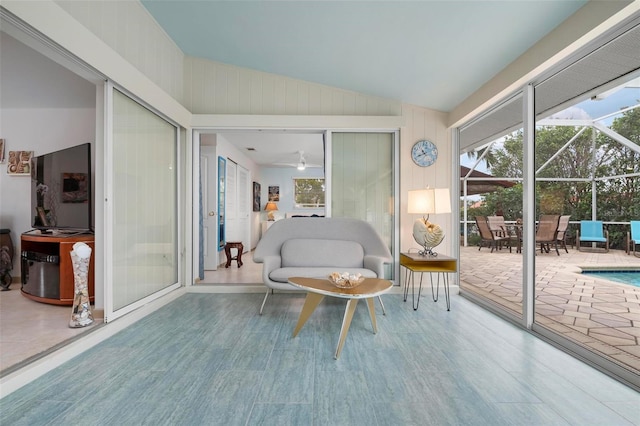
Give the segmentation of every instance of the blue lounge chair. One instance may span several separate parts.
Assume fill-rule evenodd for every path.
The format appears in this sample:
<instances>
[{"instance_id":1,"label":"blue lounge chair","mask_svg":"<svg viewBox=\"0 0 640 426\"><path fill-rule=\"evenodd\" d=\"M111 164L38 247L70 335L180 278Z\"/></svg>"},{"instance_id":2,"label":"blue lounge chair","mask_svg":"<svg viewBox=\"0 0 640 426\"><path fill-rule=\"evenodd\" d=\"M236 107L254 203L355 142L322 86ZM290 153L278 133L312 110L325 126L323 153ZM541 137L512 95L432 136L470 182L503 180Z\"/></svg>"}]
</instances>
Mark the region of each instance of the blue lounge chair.
<instances>
[{"instance_id":1,"label":"blue lounge chair","mask_svg":"<svg viewBox=\"0 0 640 426\"><path fill-rule=\"evenodd\" d=\"M627 254L632 254L633 252L634 256L640 257L640 252L636 252L636 245L640 245L640 221L630 221L630 232L627 233L627 246L626 250Z\"/></svg>"},{"instance_id":2,"label":"blue lounge chair","mask_svg":"<svg viewBox=\"0 0 640 426\"><path fill-rule=\"evenodd\" d=\"M580 224L580 229L576 235L576 243L578 251L580 251L581 245L582 242L601 243L605 244L605 252L609 252L609 235L607 230L605 230L602 221L586 221L582 220Z\"/></svg>"}]
</instances>

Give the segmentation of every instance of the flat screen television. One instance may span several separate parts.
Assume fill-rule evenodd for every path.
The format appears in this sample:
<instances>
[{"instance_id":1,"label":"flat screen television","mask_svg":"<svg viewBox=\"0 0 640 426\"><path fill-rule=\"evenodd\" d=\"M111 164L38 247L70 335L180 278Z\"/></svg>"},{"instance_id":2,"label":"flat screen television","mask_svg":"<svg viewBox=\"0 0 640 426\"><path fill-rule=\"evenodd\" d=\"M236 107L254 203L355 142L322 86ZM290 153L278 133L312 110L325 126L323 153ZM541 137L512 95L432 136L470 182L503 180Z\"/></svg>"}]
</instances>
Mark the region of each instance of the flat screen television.
<instances>
[{"instance_id":1,"label":"flat screen television","mask_svg":"<svg viewBox=\"0 0 640 426\"><path fill-rule=\"evenodd\" d=\"M31 171L31 209L33 216L32 227L44 231L55 230L92 231L91 159L91 143L84 144L38 156L32 158Z\"/></svg>"}]
</instances>

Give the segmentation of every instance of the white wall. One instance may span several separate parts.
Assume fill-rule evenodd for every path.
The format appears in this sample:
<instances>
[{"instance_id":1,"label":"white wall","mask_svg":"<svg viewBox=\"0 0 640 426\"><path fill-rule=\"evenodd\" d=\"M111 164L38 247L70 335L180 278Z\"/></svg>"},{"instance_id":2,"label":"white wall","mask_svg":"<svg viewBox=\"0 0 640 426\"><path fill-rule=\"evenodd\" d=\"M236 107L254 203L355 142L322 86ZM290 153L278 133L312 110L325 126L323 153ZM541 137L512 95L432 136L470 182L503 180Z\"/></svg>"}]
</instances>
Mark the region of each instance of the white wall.
<instances>
[{"instance_id":1,"label":"white wall","mask_svg":"<svg viewBox=\"0 0 640 426\"><path fill-rule=\"evenodd\" d=\"M185 60L185 105L193 114L242 114L309 115L355 115L370 116L401 115L401 101L376 97L286 77L187 56Z\"/></svg>"},{"instance_id":2,"label":"white wall","mask_svg":"<svg viewBox=\"0 0 640 426\"><path fill-rule=\"evenodd\" d=\"M110 47L161 88L179 102L183 103L184 82L183 77L183 64L184 54L151 16L141 3L137 1L96 1L58 0L54 2L97 36Z\"/></svg>"},{"instance_id":3,"label":"white wall","mask_svg":"<svg viewBox=\"0 0 640 426\"><path fill-rule=\"evenodd\" d=\"M451 134L445 125L448 114L416 106L404 105L403 110L404 125L401 130L400 153L400 241L401 251L406 252L409 248L418 247L412 236L413 223L420 215L408 215L407 210L407 194L409 190L422 189L427 187L450 188L453 180L459 173L453 173L451 145ZM418 167L412 160L410 155L413 144L422 139L427 139L435 143L438 149L438 160L431 167ZM445 230L445 240L437 249L444 254L452 254L453 243L457 243L457 227L453 225L449 215L432 216L433 220ZM459 199L452 193L452 203Z\"/></svg>"},{"instance_id":4,"label":"white wall","mask_svg":"<svg viewBox=\"0 0 640 426\"><path fill-rule=\"evenodd\" d=\"M1 108L0 136L5 139L5 153L7 157L9 151L34 151L35 156L89 142L93 143L95 138L95 109L68 109L62 108L40 109L9 109ZM20 234L31 229L31 220L33 216L30 203L30 176L13 176L6 174L6 162L0 165L0 228L11 228L11 237L16 248L14 256L14 268L12 276L16 277L20 276L19 262L20 244ZM92 163L95 164L95 155L92 150ZM96 167L92 167L93 173Z\"/></svg>"}]
</instances>

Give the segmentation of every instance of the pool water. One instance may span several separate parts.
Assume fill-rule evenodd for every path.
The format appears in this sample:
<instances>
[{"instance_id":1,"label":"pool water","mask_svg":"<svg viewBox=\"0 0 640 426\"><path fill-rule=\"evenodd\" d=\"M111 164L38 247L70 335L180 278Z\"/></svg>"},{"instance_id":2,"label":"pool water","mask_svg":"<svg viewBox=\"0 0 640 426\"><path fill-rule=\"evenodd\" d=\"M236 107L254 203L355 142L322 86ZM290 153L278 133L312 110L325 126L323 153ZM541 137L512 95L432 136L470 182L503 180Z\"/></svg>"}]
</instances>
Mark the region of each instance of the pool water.
<instances>
[{"instance_id":1,"label":"pool water","mask_svg":"<svg viewBox=\"0 0 640 426\"><path fill-rule=\"evenodd\" d=\"M640 270L622 270L618 271L606 270L601 270L599 271L596 270L592 271L583 271L582 274L588 274L597 276L597 277L638 287L640 287Z\"/></svg>"}]
</instances>

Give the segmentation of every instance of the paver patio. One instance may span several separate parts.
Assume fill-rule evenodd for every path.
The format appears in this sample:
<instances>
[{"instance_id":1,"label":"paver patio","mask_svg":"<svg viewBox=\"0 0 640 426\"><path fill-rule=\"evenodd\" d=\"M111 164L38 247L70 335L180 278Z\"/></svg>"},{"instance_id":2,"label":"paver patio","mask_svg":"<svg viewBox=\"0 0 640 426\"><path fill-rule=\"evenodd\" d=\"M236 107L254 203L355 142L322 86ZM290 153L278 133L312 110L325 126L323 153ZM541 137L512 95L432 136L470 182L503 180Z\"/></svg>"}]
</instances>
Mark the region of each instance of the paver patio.
<instances>
[{"instance_id":1,"label":"paver patio","mask_svg":"<svg viewBox=\"0 0 640 426\"><path fill-rule=\"evenodd\" d=\"M640 269L640 258L627 255L621 250L612 250L607 253L594 251L586 252L570 248L567 254L563 249L559 257L554 250L541 254L539 248L536 257L536 280L535 319L538 324L554 331L577 343L605 356L637 374L640 374L640 287L609 281L593 275L581 274L581 267L623 268ZM460 288L486 298L515 313L522 314L522 255L505 249L490 252L486 247L479 251L477 247L460 247Z\"/></svg>"}]
</instances>

